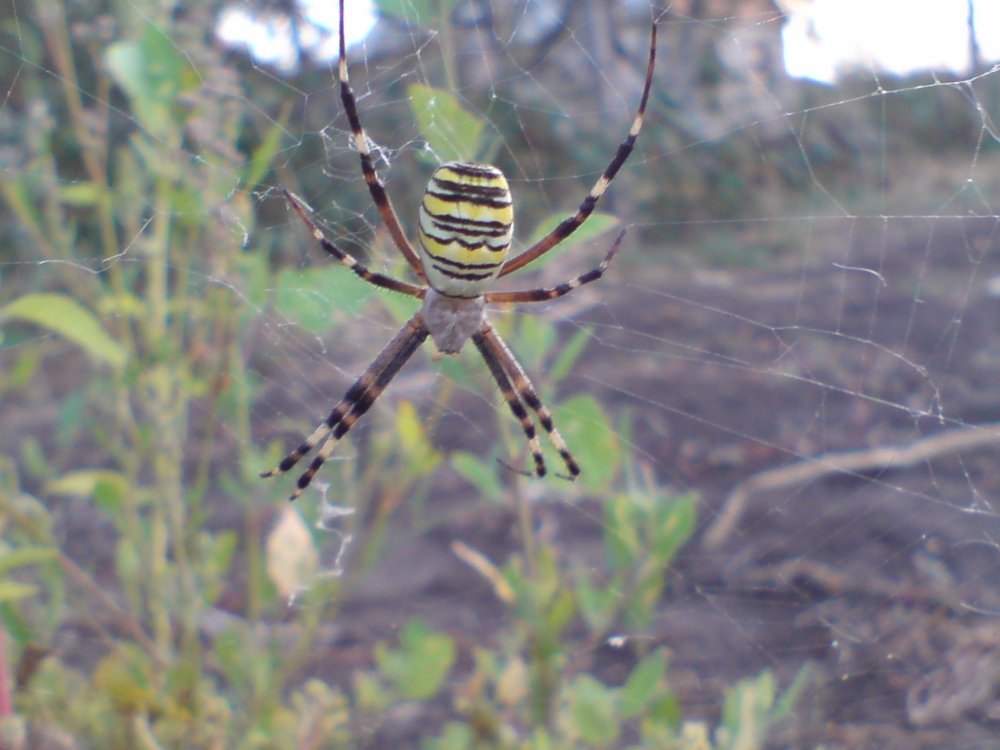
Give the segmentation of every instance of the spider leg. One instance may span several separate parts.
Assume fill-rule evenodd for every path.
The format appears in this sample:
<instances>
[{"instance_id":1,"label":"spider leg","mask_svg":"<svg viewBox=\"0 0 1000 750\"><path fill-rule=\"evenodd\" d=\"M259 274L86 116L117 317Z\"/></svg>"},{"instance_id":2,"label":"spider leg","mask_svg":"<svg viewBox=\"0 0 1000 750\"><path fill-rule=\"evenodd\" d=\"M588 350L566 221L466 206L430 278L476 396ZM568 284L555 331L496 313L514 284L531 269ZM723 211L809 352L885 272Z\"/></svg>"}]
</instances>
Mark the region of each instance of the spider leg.
<instances>
[{"instance_id":1,"label":"spider leg","mask_svg":"<svg viewBox=\"0 0 1000 750\"><path fill-rule=\"evenodd\" d=\"M521 422L522 428L529 440L536 464L536 474L541 477L544 473L544 466L540 452L536 453L537 447L537 437L533 443L534 430L526 416L520 402L522 401L536 413L538 420L559 453L568 471L567 479L574 480L581 472L580 467L570 452L564 440L554 424L551 414L541 401L531 381L506 344L486 320L472 338L491 370L512 410ZM504 392L504 384L516 391L519 413L510 397L512 393ZM504 377L502 382L494 368L497 364Z\"/></svg>"},{"instance_id":2,"label":"spider leg","mask_svg":"<svg viewBox=\"0 0 1000 750\"><path fill-rule=\"evenodd\" d=\"M324 422L275 468L260 475L266 478L286 473L326 437L319 452L308 468L299 478L290 500L295 500L310 483L313 477L333 452L338 442L371 406L413 354L422 344L429 334L421 316L417 312L379 354L369 367L352 385Z\"/></svg>"},{"instance_id":3,"label":"spider leg","mask_svg":"<svg viewBox=\"0 0 1000 750\"><path fill-rule=\"evenodd\" d=\"M327 253L331 255L362 279L376 286L399 292L414 297L423 298L426 290L422 287L398 280L384 274L371 271L348 253L341 250L328 240L308 214L300 201L287 190L283 189L283 194L288 202L310 230L313 236Z\"/></svg>"},{"instance_id":4,"label":"spider leg","mask_svg":"<svg viewBox=\"0 0 1000 750\"><path fill-rule=\"evenodd\" d=\"M506 262L498 275L502 277L537 259L571 235L592 213L597 203L632 151L642 126L652 83L655 64L657 29L654 22L651 29L650 49L644 86L639 106L637 112L626 139L620 144L614 157L580 205L576 213L564 220L547 235L522 253Z\"/></svg>"},{"instance_id":5,"label":"spider leg","mask_svg":"<svg viewBox=\"0 0 1000 750\"><path fill-rule=\"evenodd\" d=\"M598 267L578 276L570 281L552 287L510 292L491 292L484 295L487 303L506 303L537 302L551 300L568 294L576 288L600 279L603 275L612 259L618 251L625 235L625 230L621 230L611 248Z\"/></svg>"},{"instance_id":6,"label":"spider leg","mask_svg":"<svg viewBox=\"0 0 1000 750\"><path fill-rule=\"evenodd\" d=\"M519 422L527 440L535 465L534 473L527 473L527 476L543 477L546 473L546 468L541 448L534 425L500 361L480 330L472 335L472 340L486 363L511 411Z\"/></svg>"},{"instance_id":7,"label":"spider leg","mask_svg":"<svg viewBox=\"0 0 1000 750\"><path fill-rule=\"evenodd\" d=\"M356 147L359 154L363 175L374 203L397 248L404 257L419 279L424 280L425 276L417 254L407 239L384 186L378 176L374 167L366 135L360 120L355 96L349 82L346 49L344 15L344 0L340 0L339 43L339 77L342 102L349 121Z\"/></svg>"}]
</instances>

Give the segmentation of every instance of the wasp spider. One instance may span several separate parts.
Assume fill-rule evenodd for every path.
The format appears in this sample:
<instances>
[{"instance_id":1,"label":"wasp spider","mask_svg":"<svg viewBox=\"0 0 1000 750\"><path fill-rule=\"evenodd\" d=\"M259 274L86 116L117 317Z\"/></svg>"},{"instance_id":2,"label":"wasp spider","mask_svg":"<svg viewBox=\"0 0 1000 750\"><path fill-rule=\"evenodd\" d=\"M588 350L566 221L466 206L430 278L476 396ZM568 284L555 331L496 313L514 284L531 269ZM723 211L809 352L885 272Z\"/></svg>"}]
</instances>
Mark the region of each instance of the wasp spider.
<instances>
[{"instance_id":1,"label":"wasp spider","mask_svg":"<svg viewBox=\"0 0 1000 750\"><path fill-rule=\"evenodd\" d=\"M535 244L509 260L513 216L511 195L504 174L492 165L453 161L434 170L420 206L417 250L409 243L375 169L348 77L343 12L344 1L340 0L339 67L340 92L370 195L395 244L423 285L418 285L373 272L328 240L310 217L302 203L286 190L284 196L324 250L368 283L423 300L421 308L392 339L334 407L327 419L275 468L262 474L266 478L287 472L322 442L316 457L300 477L290 499L298 497L354 424L371 406L412 355L430 335L440 352L457 354L469 337L478 349L527 440L534 462L533 476L542 477L547 471L529 408L558 451L572 480L581 471L523 368L486 318L486 304L536 302L555 299L601 277L622 242L623 231L598 267L555 287L509 292L488 291L493 282L536 260L572 234L587 218L631 152L641 129L653 78L656 44L656 26L652 26L648 64L640 103L631 128L613 158L576 211Z\"/></svg>"}]
</instances>

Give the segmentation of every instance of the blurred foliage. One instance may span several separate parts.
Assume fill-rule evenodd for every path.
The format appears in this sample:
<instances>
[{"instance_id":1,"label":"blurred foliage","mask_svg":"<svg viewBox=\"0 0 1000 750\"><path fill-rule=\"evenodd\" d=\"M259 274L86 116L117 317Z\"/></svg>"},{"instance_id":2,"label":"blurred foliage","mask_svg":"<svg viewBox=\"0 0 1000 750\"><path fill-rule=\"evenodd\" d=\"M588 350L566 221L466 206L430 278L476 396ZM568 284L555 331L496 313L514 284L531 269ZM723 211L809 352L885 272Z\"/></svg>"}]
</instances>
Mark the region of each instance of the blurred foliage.
<instances>
[{"instance_id":1,"label":"blurred foliage","mask_svg":"<svg viewBox=\"0 0 1000 750\"><path fill-rule=\"evenodd\" d=\"M418 128L427 141L427 145L433 165L453 161L483 161L483 135L486 124L477 117L464 110L457 98L448 91L421 84L412 84L406 90Z\"/></svg>"}]
</instances>

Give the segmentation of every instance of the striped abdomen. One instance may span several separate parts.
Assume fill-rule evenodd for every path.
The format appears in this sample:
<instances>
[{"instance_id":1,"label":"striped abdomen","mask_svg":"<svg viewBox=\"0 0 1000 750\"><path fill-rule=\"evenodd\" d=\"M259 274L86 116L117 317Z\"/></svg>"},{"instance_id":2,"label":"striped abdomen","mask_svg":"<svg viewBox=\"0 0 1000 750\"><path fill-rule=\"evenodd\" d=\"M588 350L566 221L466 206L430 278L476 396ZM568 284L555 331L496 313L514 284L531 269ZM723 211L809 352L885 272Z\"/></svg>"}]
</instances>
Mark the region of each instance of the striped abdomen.
<instances>
[{"instance_id":1,"label":"striped abdomen","mask_svg":"<svg viewBox=\"0 0 1000 750\"><path fill-rule=\"evenodd\" d=\"M419 212L419 246L422 265L430 286L442 294L455 297L476 297L482 295L497 277L508 252L512 235L512 202L507 180L499 169L490 165L465 162L452 162L437 168L430 178Z\"/></svg>"}]
</instances>

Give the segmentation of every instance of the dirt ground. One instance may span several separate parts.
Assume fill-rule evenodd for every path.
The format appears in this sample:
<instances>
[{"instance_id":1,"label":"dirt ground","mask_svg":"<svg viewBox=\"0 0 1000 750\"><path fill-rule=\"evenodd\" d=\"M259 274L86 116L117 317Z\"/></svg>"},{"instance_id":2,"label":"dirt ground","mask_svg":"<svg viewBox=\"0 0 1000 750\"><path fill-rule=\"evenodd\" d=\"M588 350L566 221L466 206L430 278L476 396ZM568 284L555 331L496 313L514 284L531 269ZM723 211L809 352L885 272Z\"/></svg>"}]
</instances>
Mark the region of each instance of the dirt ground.
<instances>
[{"instance_id":1,"label":"dirt ground","mask_svg":"<svg viewBox=\"0 0 1000 750\"><path fill-rule=\"evenodd\" d=\"M675 566L653 630L641 637L670 648L670 680L688 715L717 721L721 692L740 679L770 668L784 688L805 664L814 665L814 678L793 719L776 730L770 748L995 748L1000 744L1000 477L996 470L1000 430L974 427L1000 421L1000 391L995 384L1000 354L999 299L991 290L991 277L1000 275L1000 241L993 219L859 221L805 249L808 262L777 270L671 273L605 286L599 304L583 315L596 334L567 389L588 388L612 413L625 408L637 416L634 440L666 488L697 491L702 499L700 529ZM486 585L448 551L451 540L460 540L501 562L518 547L515 518L507 511L472 506L431 531L414 535L401 511L385 559L369 574L340 618L347 624L323 656L334 673L362 663L373 639L389 638L405 618L420 617L456 636L463 647L492 642L507 620ZM600 561L599 498L578 507L540 504L539 513L571 559ZM587 654L592 669L610 683L623 677L633 662L630 648ZM438 488L452 510L464 500L457 486ZM462 439L440 430L434 440L443 451Z\"/></svg>"}]
</instances>

